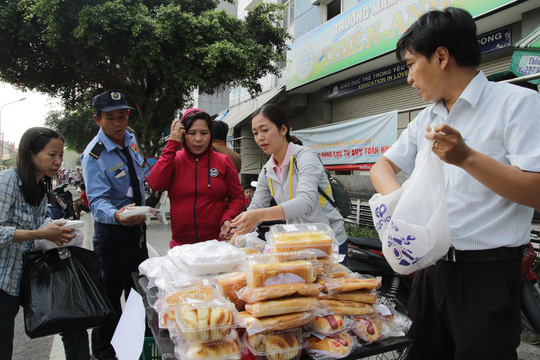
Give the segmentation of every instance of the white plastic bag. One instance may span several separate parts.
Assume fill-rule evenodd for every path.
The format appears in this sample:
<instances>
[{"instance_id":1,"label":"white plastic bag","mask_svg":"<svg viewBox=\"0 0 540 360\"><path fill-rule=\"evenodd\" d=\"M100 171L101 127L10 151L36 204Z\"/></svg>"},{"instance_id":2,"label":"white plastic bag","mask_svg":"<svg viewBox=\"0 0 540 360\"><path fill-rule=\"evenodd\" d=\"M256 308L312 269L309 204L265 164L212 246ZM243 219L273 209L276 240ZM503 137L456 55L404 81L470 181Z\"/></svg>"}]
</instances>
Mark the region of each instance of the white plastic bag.
<instances>
[{"instance_id":1,"label":"white plastic bag","mask_svg":"<svg viewBox=\"0 0 540 360\"><path fill-rule=\"evenodd\" d=\"M409 274L433 264L446 254L450 246L450 231L446 199L445 181L442 161L432 152L433 140L428 140L420 150L417 156L415 168L410 177L399 189L385 196L376 193L369 202L372 213L373 220L383 245L383 252L388 262L395 271L401 274Z\"/></svg>"}]
</instances>

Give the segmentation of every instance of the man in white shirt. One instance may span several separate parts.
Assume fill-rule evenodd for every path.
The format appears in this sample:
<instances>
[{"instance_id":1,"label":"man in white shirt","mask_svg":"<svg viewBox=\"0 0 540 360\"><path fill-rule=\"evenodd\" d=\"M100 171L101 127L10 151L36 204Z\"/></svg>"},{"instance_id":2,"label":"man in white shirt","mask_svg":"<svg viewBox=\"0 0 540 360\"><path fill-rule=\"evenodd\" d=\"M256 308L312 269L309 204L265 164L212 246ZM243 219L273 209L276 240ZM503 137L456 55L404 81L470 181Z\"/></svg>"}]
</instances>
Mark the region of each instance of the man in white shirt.
<instances>
[{"instance_id":1,"label":"man in white shirt","mask_svg":"<svg viewBox=\"0 0 540 360\"><path fill-rule=\"evenodd\" d=\"M403 133L397 141L372 168L370 176L376 190L383 196L399 188L395 175L401 171L412 172L417 152L428 138L435 140L433 151L443 161L445 176L452 246L448 254L434 265L416 273L409 305L409 314L413 322L410 334L413 340L412 359L516 359L521 330L519 292L523 246L528 243L533 209L540 209L540 99L538 93L515 85L491 83L477 68L480 62L480 51L476 35L476 26L470 14L457 8L449 8L443 11L433 11L425 14L407 30L397 44L396 56L409 67L408 81L424 100L436 103L422 111Z\"/></svg>"}]
</instances>

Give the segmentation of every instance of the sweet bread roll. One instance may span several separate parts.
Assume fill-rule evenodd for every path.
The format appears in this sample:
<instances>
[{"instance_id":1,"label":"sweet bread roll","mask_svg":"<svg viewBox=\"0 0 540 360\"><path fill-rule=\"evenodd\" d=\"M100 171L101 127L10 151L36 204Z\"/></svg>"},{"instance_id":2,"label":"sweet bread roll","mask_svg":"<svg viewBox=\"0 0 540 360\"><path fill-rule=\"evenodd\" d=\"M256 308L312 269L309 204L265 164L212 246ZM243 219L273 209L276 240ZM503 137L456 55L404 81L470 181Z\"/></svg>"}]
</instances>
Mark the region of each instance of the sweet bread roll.
<instances>
[{"instance_id":1,"label":"sweet bread roll","mask_svg":"<svg viewBox=\"0 0 540 360\"><path fill-rule=\"evenodd\" d=\"M323 339L321 339L315 336L311 336L307 338L307 346L308 350L315 351L321 351L326 352L333 355L338 354L344 356L349 355L353 341L350 335L345 332L332 336L328 336Z\"/></svg>"},{"instance_id":2,"label":"sweet bread roll","mask_svg":"<svg viewBox=\"0 0 540 360\"><path fill-rule=\"evenodd\" d=\"M222 307L199 306L194 308L189 305L185 305L181 307L179 314L179 319L182 330L187 340L191 343L218 340L222 338L228 334L232 325L233 319L233 314L229 309Z\"/></svg>"},{"instance_id":3,"label":"sweet bread roll","mask_svg":"<svg viewBox=\"0 0 540 360\"><path fill-rule=\"evenodd\" d=\"M245 311L239 313L239 315L243 321L246 327L256 332L265 332L285 330L293 329L308 324L312 319L314 315L310 312L303 312L257 318Z\"/></svg>"},{"instance_id":4,"label":"sweet bread roll","mask_svg":"<svg viewBox=\"0 0 540 360\"><path fill-rule=\"evenodd\" d=\"M256 334L248 337L248 343L256 353L265 355L268 360L289 360L295 358L298 354L300 350L300 345L296 336L293 332L281 332L283 333L267 334Z\"/></svg>"},{"instance_id":5,"label":"sweet bread roll","mask_svg":"<svg viewBox=\"0 0 540 360\"><path fill-rule=\"evenodd\" d=\"M346 292L341 293L321 295L321 298L328 299L338 300L343 301L350 301L366 303L371 304L375 304L377 300L377 296L375 292L371 290L360 290L356 291Z\"/></svg>"},{"instance_id":6,"label":"sweet bread roll","mask_svg":"<svg viewBox=\"0 0 540 360\"><path fill-rule=\"evenodd\" d=\"M243 288L247 286L246 278L246 274L243 272L237 272L229 276L221 277L216 278L216 281L223 291L230 301L234 303L237 310L240 311L244 310L245 302L237 297L237 292Z\"/></svg>"},{"instance_id":7,"label":"sweet bread roll","mask_svg":"<svg viewBox=\"0 0 540 360\"><path fill-rule=\"evenodd\" d=\"M247 279L247 285L251 287L258 287L270 285L276 285L275 281L280 281L275 277L281 274L292 274L286 282L289 283L301 283L306 282L310 283L314 282L316 277L313 265L310 261L302 260L264 264L257 264L251 265L249 271Z\"/></svg>"},{"instance_id":8,"label":"sweet bread roll","mask_svg":"<svg viewBox=\"0 0 540 360\"><path fill-rule=\"evenodd\" d=\"M205 343L201 343L195 344L189 347L186 353L187 359L208 359L212 358L231 359L241 359L241 352L239 347L236 341L230 340L225 342Z\"/></svg>"},{"instance_id":9,"label":"sweet bread roll","mask_svg":"<svg viewBox=\"0 0 540 360\"><path fill-rule=\"evenodd\" d=\"M257 317L261 317L279 315L313 310L319 306L319 303L317 299L312 297L292 297L283 299L265 301L254 304L246 304L246 311Z\"/></svg>"},{"instance_id":10,"label":"sweet bread roll","mask_svg":"<svg viewBox=\"0 0 540 360\"><path fill-rule=\"evenodd\" d=\"M333 293L345 292L363 289L371 289L371 290L379 288L381 285L381 278L361 278L346 277L342 278L326 278L320 281L323 287L322 292Z\"/></svg>"},{"instance_id":11,"label":"sweet bread roll","mask_svg":"<svg viewBox=\"0 0 540 360\"><path fill-rule=\"evenodd\" d=\"M295 284L288 284L274 285L254 288L246 287L240 295L241 300L242 300L249 304L252 304L266 300L276 299L294 295L297 296L316 296L320 293L318 285L311 283L299 283Z\"/></svg>"},{"instance_id":12,"label":"sweet bread roll","mask_svg":"<svg viewBox=\"0 0 540 360\"><path fill-rule=\"evenodd\" d=\"M357 302L346 301L342 301L327 299L320 299L320 304L327 307L336 314L345 315L360 315L373 314L374 310L373 306L368 304Z\"/></svg>"},{"instance_id":13,"label":"sweet bread roll","mask_svg":"<svg viewBox=\"0 0 540 360\"><path fill-rule=\"evenodd\" d=\"M326 335L334 334L340 331L344 330L345 326L343 317L340 315L327 315L325 316L319 316L315 317L315 318L311 324L313 330Z\"/></svg>"},{"instance_id":14,"label":"sweet bread roll","mask_svg":"<svg viewBox=\"0 0 540 360\"><path fill-rule=\"evenodd\" d=\"M366 342L371 343L375 342L380 336L379 323L378 325L377 317L363 316L358 316L354 318L352 328L353 332L361 339Z\"/></svg>"}]
</instances>

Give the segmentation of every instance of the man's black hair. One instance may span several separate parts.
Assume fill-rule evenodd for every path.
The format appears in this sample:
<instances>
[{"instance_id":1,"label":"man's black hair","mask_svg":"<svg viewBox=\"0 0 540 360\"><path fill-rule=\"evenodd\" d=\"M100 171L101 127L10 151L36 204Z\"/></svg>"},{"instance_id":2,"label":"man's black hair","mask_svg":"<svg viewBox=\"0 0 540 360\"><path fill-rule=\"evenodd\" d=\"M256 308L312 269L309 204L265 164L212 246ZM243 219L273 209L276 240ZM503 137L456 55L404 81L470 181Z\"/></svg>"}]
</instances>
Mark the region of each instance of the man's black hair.
<instances>
[{"instance_id":1,"label":"man's black hair","mask_svg":"<svg viewBox=\"0 0 540 360\"><path fill-rule=\"evenodd\" d=\"M229 129L228 124L223 121L219 120L213 120L213 138L216 140L221 140L225 141L227 137L227 134Z\"/></svg>"},{"instance_id":2,"label":"man's black hair","mask_svg":"<svg viewBox=\"0 0 540 360\"><path fill-rule=\"evenodd\" d=\"M467 11L454 7L450 7L441 11L437 10L429 12L423 15L413 24L407 29L398 42L396 48L396 56L399 62L404 62L405 50L413 54L417 53L422 55L429 59L438 47L443 47L447 48L451 56L455 58L458 66L465 67L471 66L475 67L479 66L481 54L476 32L476 25L473 18Z\"/></svg>"}]
</instances>

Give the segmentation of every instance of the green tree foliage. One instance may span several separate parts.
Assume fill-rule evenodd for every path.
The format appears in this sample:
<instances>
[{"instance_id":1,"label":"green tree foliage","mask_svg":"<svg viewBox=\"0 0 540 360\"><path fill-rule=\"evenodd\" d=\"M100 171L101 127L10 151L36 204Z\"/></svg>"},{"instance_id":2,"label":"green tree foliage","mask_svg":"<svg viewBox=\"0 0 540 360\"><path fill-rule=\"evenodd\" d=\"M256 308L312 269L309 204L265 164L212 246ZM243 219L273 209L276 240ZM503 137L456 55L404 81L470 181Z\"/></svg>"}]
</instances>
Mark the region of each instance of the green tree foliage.
<instances>
[{"instance_id":1,"label":"green tree foliage","mask_svg":"<svg viewBox=\"0 0 540 360\"><path fill-rule=\"evenodd\" d=\"M50 111L46 119L46 125L59 131L65 140L70 149L78 153L82 153L86 146L97 133L99 131L99 127L95 122L93 118L93 113L90 109L86 108L82 110L70 111Z\"/></svg>"},{"instance_id":2,"label":"green tree foliage","mask_svg":"<svg viewBox=\"0 0 540 360\"><path fill-rule=\"evenodd\" d=\"M176 110L188 106L191 92L196 86L209 92L227 86L244 86L254 95L262 90L256 80L270 73L278 74L277 64L283 60L288 34L279 24L281 9L279 5L260 3L243 21L216 9L218 1L208 0L0 0L0 79L22 89L28 88L62 98L67 111L55 120L64 134L62 117L69 123L89 109L93 96L107 89L120 89L128 95L130 104L136 109L130 114L130 125L134 128L144 155L154 155L160 146L159 139L170 124ZM70 142L69 147L79 148ZM84 118L85 123L92 120Z\"/></svg>"}]
</instances>

